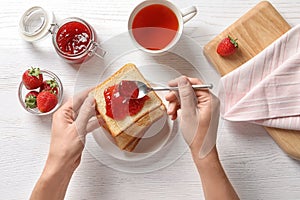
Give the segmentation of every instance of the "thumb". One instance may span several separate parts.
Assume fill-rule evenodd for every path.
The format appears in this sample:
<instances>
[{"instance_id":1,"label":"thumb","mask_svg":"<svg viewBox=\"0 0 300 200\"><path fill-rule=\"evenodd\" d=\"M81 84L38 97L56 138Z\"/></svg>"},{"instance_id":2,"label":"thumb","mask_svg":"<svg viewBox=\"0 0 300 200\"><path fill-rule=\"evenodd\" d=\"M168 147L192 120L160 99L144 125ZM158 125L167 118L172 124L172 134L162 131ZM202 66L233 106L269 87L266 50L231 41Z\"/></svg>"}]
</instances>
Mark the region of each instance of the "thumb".
<instances>
[{"instance_id":1,"label":"thumb","mask_svg":"<svg viewBox=\"0 0 300 200\"><path fill-rule=\"evenodd\" d=\"M85 100L81 106L77 119L75 120L79 134L83 133L85 134L88 122L91 117L95 115L95 101L93 97L92 96L88 96Z\"/></svg>"},{"instance_id":2,"label":"thumb","mask_svg":"<svg viewBox=\"0 0 300 200\"><path fill-rule=\"evenodd\" d=\"M180 77L178 83L180 100L182 113L183 117L188 116L195 116L196 114L196 110L195 108L196 104L195 97L196 99L195 93L190 83L186 77Z\"/></svg>"}]
</instances>

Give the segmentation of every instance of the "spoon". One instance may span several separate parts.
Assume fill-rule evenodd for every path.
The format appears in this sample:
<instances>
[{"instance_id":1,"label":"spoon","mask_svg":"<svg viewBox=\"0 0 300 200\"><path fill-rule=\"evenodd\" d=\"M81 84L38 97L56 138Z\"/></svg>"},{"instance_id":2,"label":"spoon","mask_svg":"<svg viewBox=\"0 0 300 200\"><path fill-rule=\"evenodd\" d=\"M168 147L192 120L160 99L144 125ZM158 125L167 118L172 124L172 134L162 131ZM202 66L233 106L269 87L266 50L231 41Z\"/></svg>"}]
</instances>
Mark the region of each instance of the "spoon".
<instances>
[{"instance_id":1,"label":"spoon","mask_svg":"<svg viewBox=\"0 0 300 200\"><path fill-rule=\"evenodd\" d=\"M176 87L150 87L148 86L144 83L140 81L123 80L119 85L119 89L120 95L126 98L134 99L138 99L142 98L152 91L164 91L169 90L169 91L173 90L177 90L180 88ZM212 89L214 85L210 84L204 84L202 85L192 85L192 88L195 90Z\"/></svg>"}]
</instances>

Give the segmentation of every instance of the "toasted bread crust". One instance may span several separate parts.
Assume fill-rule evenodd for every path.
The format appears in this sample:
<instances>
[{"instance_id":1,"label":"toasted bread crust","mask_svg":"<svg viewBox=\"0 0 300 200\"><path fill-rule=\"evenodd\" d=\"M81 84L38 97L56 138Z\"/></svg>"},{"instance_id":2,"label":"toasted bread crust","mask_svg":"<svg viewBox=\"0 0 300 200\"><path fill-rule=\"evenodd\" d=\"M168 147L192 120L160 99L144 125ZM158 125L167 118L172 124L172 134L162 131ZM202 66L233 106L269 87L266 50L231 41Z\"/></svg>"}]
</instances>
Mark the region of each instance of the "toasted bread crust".
<instances>
[{"instance_id":1,"label":"toasted bread crust","mask_svg":"<svg viewBox=\"0 0 300 200\"><path fill-rule=\"evenodd\" d=\"M135 123L125 130L120 134L118 136L114 137L117 145L118 145L120 149L124 149L137 138L142 138L148 129L151 125L162 117L166 111L164 105L163 105L158 108L145 115L141 118Z\"/></svg>"},{"instance_id":2,"label":"toasted bread crust","mask_svg":"<svg viewBox=\"0 0 300 200\"><path fill-rule=\"evenodd\" d=\"M122 149L130 152L132 152L133 151L141 139L142 138L136 138L135 140L131 142L127 147L126 145L126 148Z\"/></svg>"}]
</instances>

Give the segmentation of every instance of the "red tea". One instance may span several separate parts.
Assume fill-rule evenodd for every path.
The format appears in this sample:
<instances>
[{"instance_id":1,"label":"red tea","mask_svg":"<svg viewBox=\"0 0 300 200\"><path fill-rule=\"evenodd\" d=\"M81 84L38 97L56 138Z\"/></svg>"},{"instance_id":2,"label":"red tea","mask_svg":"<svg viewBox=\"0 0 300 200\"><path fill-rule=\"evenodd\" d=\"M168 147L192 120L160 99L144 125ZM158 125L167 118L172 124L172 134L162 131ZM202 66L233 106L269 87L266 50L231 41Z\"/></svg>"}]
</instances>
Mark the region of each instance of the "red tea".
<instances>
[{"instance_id":1,"label":"red tea","mask_svg":"<svg viewBox=\"0 0 300 200\"><path fill-rule=\"evenodd\" d=\"M149 6L145 7L138 12L135 17L132 24L132 32L135 39L140 45L147 49L152 50L159 50L163 49L174 39L176 35L178 30L179 24L178 20L174 12L169 8L163 5L158 4L149 5Z\"/></svg>"}]
</instances>

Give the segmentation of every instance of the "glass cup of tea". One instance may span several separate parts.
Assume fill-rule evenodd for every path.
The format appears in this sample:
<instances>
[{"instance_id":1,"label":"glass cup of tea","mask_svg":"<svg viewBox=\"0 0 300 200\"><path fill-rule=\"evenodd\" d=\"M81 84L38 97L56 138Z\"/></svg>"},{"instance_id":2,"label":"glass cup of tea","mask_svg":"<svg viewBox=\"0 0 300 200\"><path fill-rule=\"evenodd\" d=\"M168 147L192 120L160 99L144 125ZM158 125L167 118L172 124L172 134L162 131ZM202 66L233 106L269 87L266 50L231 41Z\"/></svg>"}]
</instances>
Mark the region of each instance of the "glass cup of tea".
<instances>
[{"instance_id":1,"label":"glass cup of tea","mask_svg":"<svg viewBox=\"0 0 300 200\"><path fill-rule=\"evenodd\" d=\"M169 50L174 47L179 40L182 34L184 24L194 17L197 13L197 10L195 6L190 7L182 10L179 10L175 5L168 1L164 0L147 0L137 5L130 15L128 23L128 30L131 37L135 45L140 49L146 52L154 54L160 54Z\"/></svg>"}]
</instances>

